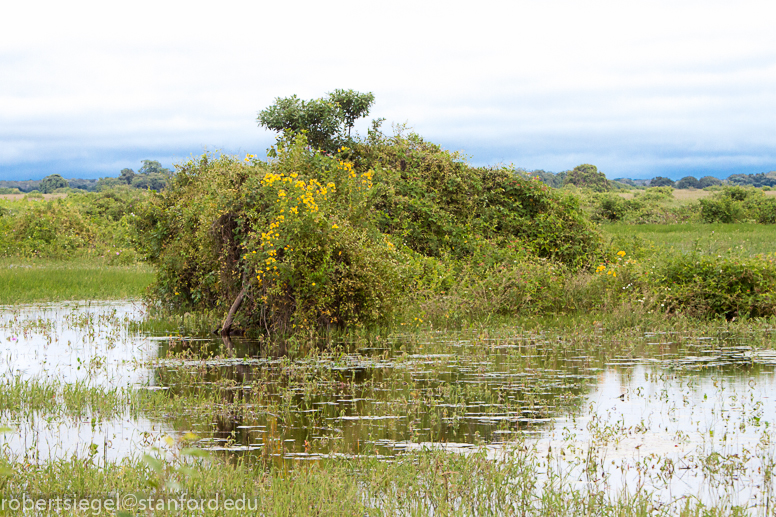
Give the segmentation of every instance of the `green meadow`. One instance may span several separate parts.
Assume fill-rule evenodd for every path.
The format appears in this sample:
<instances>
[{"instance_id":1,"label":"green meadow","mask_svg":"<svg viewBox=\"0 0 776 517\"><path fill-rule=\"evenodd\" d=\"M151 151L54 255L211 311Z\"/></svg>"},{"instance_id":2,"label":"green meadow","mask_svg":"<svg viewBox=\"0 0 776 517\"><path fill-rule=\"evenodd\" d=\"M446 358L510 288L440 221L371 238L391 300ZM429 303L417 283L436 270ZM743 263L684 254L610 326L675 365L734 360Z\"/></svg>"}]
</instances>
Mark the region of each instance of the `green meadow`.
<instances>
[{"instance_id":1,"label":"green meadow","mask_svg":"<svg viewBox=\"0 0 776 517\"><path fill-rule=\"evenodd\" d=\"M154 279L154 270L150 265L140 263L124 266L93 264L85 260L78 260L66 262L42 259L32 261L4 259L0 261L0 305L7 305L70 300L93 300L140 299Z\"/></svg>"}]
</instances>

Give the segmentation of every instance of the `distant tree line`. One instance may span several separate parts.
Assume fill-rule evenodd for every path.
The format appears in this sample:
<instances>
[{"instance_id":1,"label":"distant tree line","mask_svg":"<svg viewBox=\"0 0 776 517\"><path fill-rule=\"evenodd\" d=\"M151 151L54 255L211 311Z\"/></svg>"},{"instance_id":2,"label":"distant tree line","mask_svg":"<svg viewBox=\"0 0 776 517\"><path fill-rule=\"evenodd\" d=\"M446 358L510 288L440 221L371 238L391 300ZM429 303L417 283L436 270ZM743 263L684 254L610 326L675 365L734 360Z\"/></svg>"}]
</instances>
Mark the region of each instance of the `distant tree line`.
<instances>
[{"instance_id":1,"label":"distant tree line","mask_svg":"<svg viewBox=\"0 0 776 517\"><path fill-rule=\"evenodd\" d=\"M776 187L776 170L767 173L747 174L734 174L723 180L712 176L705 176L699 179L692 176L686 176L676 182L666 177L658 176L651 179L642 179L616 178L612 180L607 180L604 174L597 170L596 166L589 164L582 164L569 171L564 171L557 173L550 172L539 169L530 171L522 168L517 169L518 173L535 178L554 188L560 188L567 185L573 185L590 189L597 192L603 192L625 188L654 187L672 187L678 189L703 189L709 187L725 185L761 187Z\"/></svg>"},{"instance_id":2,"label":"distant tree line","mask_svg":"<svg viewBox=\"0 0 776 517\"><path fill-rule=\"evenodd\" d=\"M163 190L174 173L171 170L162 166L160 162L153 160L142 160L142 165L137 172L129 168L122 169L117 177L106 177L98 179L66 179L58 174L52 174L40 180L10 181L0 180L0 194L27 193L35 191L47 194L62 188L66 188L88 191L98 191L121 186L126 186L139 189Z\"/></svg>"}]
</instances>

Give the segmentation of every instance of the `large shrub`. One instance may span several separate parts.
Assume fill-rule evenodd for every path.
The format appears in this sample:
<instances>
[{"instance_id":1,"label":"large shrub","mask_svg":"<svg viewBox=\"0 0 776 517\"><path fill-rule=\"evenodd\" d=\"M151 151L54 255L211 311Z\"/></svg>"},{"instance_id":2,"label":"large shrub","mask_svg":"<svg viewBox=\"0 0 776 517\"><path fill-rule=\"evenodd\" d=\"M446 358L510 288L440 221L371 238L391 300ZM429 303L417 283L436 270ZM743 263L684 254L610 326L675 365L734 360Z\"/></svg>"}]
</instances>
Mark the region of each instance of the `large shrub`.
<instances>
[{"instance_id":1,"label":"large shrub","mask_svg":"<svg viewBox=\"0 0 776 517\"><path fill-rule=\"evenodd\" d=\"M704 222L711 223L730 223L748 221L755 221L766 224L773 224L776 220L776 199L766 197L760 189L740 186L727 186L710 197L700 199L701 215Z\"/></svg>"},{"instance_id":2,"label":"large shrub","mask_svg":"<svg viewBox=\"0 0 776 517\"><path fill-rule=\"evenodd\" d=\"M609 182L604 174L598 171L597 166L590 164L582 164L568 172L564 180L564 185L573 185L577 187L590 189L597 192L605 192L610 190Z\"/></svg>"},{"instance_id":3,"label":"large shrub","mask_svg":"<svg viewBox=\"0 0 776 517\"><path fill-rule=\"evenodd\" d=\"M339 326L370 325L382 322L415 293L440 295L473 277L484 278L488 272L526 258L561 263L572 270L590 263L601 250L601 238L583 214L575 198L555 192L539 181L524 178L510 169L469 167L457 156L414 135L389 137L372 134L369 140L356 142L354 149L339 147L330 154L310 147L303 132L289 133L278 141L277 158L270 161L206 155L179 166L177 174L164 191L154 194L137 224L144 254L157 264L158 276L154 296L159 305L173 309L219 309L225 314L235 300L242 299L241 323L276 335ZM503 300L525 299L505 293Z\"/></svg>"},{"instance_id":4,"label":"large shrub","mask_svg":"<svg viewBox=\"0 0 776 517\"><path fill-rule=\"evenodd\" d=\"M267 164L250 157L244 161L231 157L206 155L179 166L178 173L164 192L155 195L139 223L145 252L158 266L156 301L168 307L206 309L216 307L226 310L244 289L247 294L243 307L243 323L275 334L291 332L295 329L376 323L392 312L399 288L399 263L394 246L372 224L369 211L374 172L358 173L344 156L346 149L333 156L308 150L306 138L300 135L278 146L278 159Z\"/></svg>"},{"instance_id":5,"label":"large shrub","mask_svg":"<svg viewBox=\"0 0 776 517\"><path fill-rule=\"evenodd\" d=\"M379 173L375 180L377 189L374 208L377 224L382 232L401 237L401 242L417 253L434 257L450 256L462 261L471 256L476 238L507 242L517 238L537 256L555 260L573 268L588 264L600 250L601 238L580 208L578 198L566 193L555 191L537 179L529 179L509 168L474 168L467 165L457 153L448 152L414 134L408 136L374 137L355 148L356 162L361 169L373 168Z\"/></svg>"}]
</instances>

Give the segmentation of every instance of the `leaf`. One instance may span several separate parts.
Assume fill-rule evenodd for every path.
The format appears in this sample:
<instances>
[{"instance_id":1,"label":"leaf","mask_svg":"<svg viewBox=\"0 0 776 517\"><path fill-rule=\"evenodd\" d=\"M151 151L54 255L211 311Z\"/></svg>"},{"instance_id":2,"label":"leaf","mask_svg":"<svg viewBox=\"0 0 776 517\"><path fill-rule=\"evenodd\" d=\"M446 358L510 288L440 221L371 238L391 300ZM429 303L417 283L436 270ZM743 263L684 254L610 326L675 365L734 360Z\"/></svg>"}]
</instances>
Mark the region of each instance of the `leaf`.
<instances>
[{"instance_id":1,"label":"leaf","mask_svg":"<svg viewBox=\"0 0 776 517\"><path fill-rule=\"evenodd\" d=\"M157 473L161 473L163 470L163 463L157 458L155 458L147 454L143 454L143 461L152 469Z\"/></svg>"},{"instance_id":2,"label":"leaf","mask_svg":"<svg viewBox=\"0 0 776 517\"><path fill-rule=\"evenodd\" d=\"M181 450L182 454L186 456L205 458L209 457L211 455L207 451L197 448L185 448Z\"/></svg>"}]
</instances>

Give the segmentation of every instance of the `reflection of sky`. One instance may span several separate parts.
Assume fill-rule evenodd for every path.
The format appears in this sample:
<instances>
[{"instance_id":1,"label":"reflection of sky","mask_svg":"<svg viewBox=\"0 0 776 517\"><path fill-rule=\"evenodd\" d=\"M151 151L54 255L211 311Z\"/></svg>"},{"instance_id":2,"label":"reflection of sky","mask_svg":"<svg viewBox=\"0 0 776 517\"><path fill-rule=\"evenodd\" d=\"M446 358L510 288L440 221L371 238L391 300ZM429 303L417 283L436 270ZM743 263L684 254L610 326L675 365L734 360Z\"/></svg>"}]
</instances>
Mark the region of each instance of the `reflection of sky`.
<instances>
[{"instance_id":1,"label":"reflection of sky","mask_svg":"<svg viewBox=\"0 0 776 517\"><path fill-rule=\"evenodd\" d=\"M625 487L632 490L639 486L655 491L665 502L675 496L692 494L709 504L724 495L736 504L746 504L762 498L762 459L776 452L769 442L776 420L776 375L772 372L751 376L745 370L731 373L715 372L674 371L660 367L639 365L630 370L607 370L601 374L598 385L587 398L586 409L580 418L559 418L554 430L536 444L541 454L546 455L549 448L558 453L568 451L568 458L582 459L596 442L600 445L594 455L610 477L605 485L615 493ZM734 486L719 490L709 490L710 482L715 476L703 471L701 458L718 453L727 465L738 465L741 469ZM666 467L666 459L673 463L674 473L669 482L661 478L661 466ZM581 483L591 482L577 466L571 479Z\"/></svg>"},{"instance_id":2,"label":"reflection of sky","mask_svg":"<svg viewBox=\"0 0 776 517\"><path fill-rule=\"evenodd\" d=\"M530 169L567 170L581 163L594 163L610 177L646 177L761 172L776 169L776 97L775 38L768 3L758 0L735 2L568 2L413 2L359 4L343 1L245 4L227 1L215 9L174 1L161 3L142 0L109 10L77 0L70 3L17 2L7 5L3 16L12 21L0 33L0 179L30 179L56 172L71 177L116 176L123 167L139 168L142 158L158 159L166 166L208 148L263 154L274 138L256 126L256 114L279 96L318 97L339 87L374 92L377 102L371 115L410 125L431 141L467 152L476 164L512 163ZM318 53L324 28L340 27L342 45ZM365 134L368 121L357 128Z\"/></svg>"},{"instance_id":3,"label":"reflection of sky","mask_svg":"<svg viewBox=\"0 0 776 517\"><path fill-rule=\"evenodd\" d=\"M23 378L56 379L64 382L87 381L92 385L100 385L108 387L120 387L132 384L145 384L153 381L147 369L137 368L137 363L154 358L157 350L156 344L139 335L128 333L126 322L142 317L142 310L139 304L130 302L70 302L70 303L30 306L1 307L0 352L2 359L0 373L3 377L16 376ZM51 324L35 326L35 322Z\"/></svg>"},{"instance_id":4,"label":"reflection of sky","mask_svg":"<svg viewBox=\"0 0 776 517\"><path fill-rule=\"evenodd\" d=\"M82 382L89 386L118 388L152 384L153 380L148 369L139 367L140 362L156 357L157 344L127 330L127 322L140 319L143 313L139 304L128 302L66 302L56 304L33 306L0 307L0 350L2 361L0 380L6 381L13 377L23 380L58 381L64 383ZM42 461L51 458L88 457L95 453L97 460L115 460L142 453L151 445L159 446L159 438L172 431L168 426L141 417L135 418L127 414L106 421L98 415L79 418L49 419L43 414L27 420L2 420L0 426L9 426L14 431L0 435L0 444L19 459L32 458ZM36 329L29 324L35 322L41 323Z\"/></svg>"}]
</instances>

